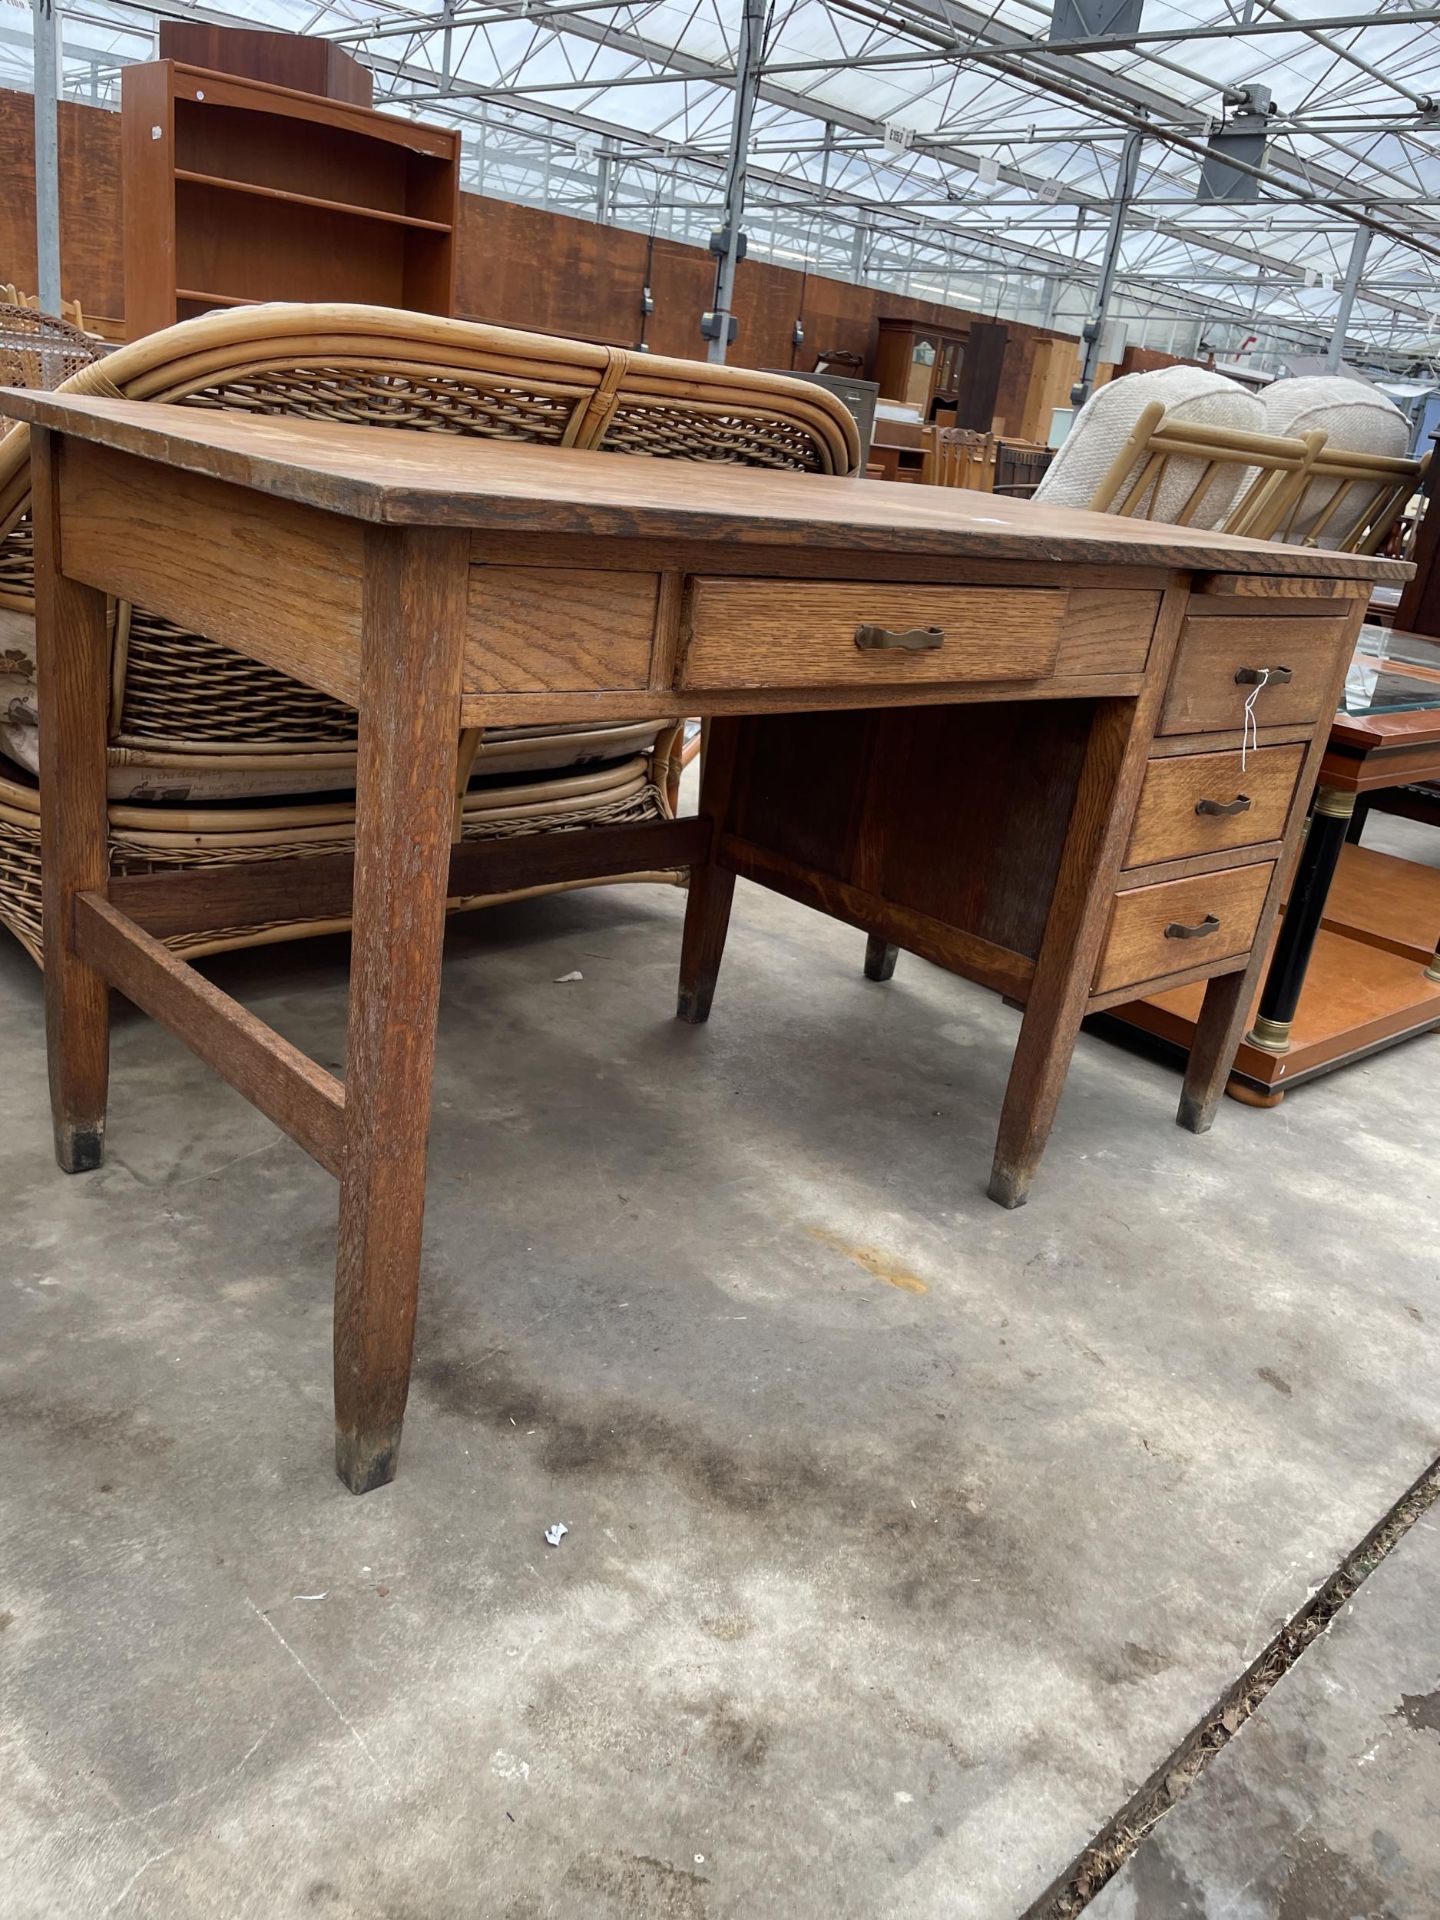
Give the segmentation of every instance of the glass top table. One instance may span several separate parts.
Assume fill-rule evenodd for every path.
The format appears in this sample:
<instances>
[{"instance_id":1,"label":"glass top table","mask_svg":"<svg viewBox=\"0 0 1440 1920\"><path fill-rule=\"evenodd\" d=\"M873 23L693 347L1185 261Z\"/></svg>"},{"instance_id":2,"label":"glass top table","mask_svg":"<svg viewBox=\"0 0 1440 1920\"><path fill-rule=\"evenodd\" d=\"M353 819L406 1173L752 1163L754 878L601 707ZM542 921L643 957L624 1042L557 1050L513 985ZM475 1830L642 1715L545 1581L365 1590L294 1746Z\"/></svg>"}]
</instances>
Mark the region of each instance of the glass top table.
<instances>
[{"instance_id":1,"label":"glass top table","mask_svg":"<svg viewBox=\"0 0 1440 1920\"><path fill-rule=\"evenodd\" d=\"M1367 623L1361 629L1343 693L1340 712L1356 717L1423 710L1440 706L1440 640Z\"/></svg>"}]
</instances>

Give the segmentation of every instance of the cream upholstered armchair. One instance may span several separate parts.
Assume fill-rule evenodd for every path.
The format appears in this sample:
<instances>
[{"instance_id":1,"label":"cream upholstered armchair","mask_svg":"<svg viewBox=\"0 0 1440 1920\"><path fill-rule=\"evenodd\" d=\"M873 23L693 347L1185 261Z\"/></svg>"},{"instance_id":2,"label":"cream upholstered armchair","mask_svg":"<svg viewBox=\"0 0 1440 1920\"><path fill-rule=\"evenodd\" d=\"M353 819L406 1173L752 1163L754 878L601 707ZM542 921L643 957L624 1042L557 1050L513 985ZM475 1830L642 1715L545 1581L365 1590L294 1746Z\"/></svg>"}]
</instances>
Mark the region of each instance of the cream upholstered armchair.
<instances>
[{"instance_id":1,"label":"cream upholstered armchair","mask_svg":"<svg viewBox=\"0 0 1440 1920\"><path fill-rule=\"evenodd\" d=\"M1278 380L1260 393L1267 431L1282 434L1324 433L1324 446L1313 466L1314 476L1295 498L1276 536L1299 545L1372 552L1378 549L1421 478L1422 462L1407 457L1411 431L1405 416L1384 394L1362 382L1341 376L1321 375Z\"/></svg>"},{"instance_id":2,"label":"cream upholstered armchair","mask_svg":"<svg viewBox=\"0 0 1440 1920\"><path fill-rule=\"evenodd\" d=\"M1098 389L1076 416L1069 433L1032 497L1040 504L1090 508L1148 409L1160 406L1164 422L1241 433L1263 433L1267 426L1259 401L1234 382L1205 369L1178 366L1121 377ZM1172 460L1135 501L1110 508L1164 521L1173 520L1183 511L1205 469L1199 456ZM1242 497L1247 486L1245 467L1235 463L1208 486L1190 524L1207 529L1219 528ZM1118 501L1128 500L1128 482L1141 476L1141 456L1138 451L1130 473L1119 475Z\"/></svg>"},{"instance_id":3,"label":"cream upholstered armchair","mask_svg":"<svg viewBox=\"0 0 1440 1920\"><path fill-rule=\"evenodd\" d=\"M143 338L66 381L64 390L342 423L822 473L854 472L859 442L850 412L825 390L788 379L380 308L273 304L211 314ZM298 682L134 606L113 606L109 784L112 870L138 872L347 851L353 839L355 713ZM480 738L459 807L462 838L573 830L669 814L678 767L679 727L640 715L630 722L572 727L498 727ZM28 431L16 428L0 440L0 919L40 958L37 739ZM261 927L218 927L174 941L191 954L326 931L344 922L296 921Z\"/></svg>"}]
</instances>

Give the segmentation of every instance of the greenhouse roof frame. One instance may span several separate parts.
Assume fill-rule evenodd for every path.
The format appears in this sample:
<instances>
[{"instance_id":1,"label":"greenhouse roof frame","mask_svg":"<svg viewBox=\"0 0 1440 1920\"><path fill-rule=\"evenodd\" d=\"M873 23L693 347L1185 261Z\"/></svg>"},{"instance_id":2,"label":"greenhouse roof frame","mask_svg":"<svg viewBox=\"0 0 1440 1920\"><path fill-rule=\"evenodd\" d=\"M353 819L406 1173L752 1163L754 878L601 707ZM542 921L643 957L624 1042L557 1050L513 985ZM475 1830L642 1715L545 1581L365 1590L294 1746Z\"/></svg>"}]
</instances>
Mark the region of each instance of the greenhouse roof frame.
<instances>
[{"instance_id":1,"label":"greenhouse roof frame","mask_svg":"<svg viewBox=\"0 0 1440 1920\"><path fill-rule=\"evenodd\" d=\"M1303 19L1277 0L1148 0L1131 32L1051 40L1048 0L997 0L988 9L953 0L772 0L750 147L751 208L770 225L757 250L838 277L921 276L941 296L1072 327L1082 318L1099 269L1124 134L1139 128L1145 139L1119 260L1118 295L1153 312L1196 316L1221 334L1260 333L1280 347L1313 349L1329 336L1356 227L1373 232L1348 331L1351 352L1378 365L1433 363L1440 353L1440 10L1407 0L1361 12L1351 0L1297 0ZM107 100L119 65L152 55L157 17L317 33L343 43L375 70L377 106L458 125L467 136L467 178L493 192L654 231L662 209L698 238L722 199L741 0L238 0L230 7L171 0L66 0L66 91ZM1276 100L1253 200L1200 202L1195 197L1209 133L1252 86L1272 89Z\"/></svg>"}]
</instances>

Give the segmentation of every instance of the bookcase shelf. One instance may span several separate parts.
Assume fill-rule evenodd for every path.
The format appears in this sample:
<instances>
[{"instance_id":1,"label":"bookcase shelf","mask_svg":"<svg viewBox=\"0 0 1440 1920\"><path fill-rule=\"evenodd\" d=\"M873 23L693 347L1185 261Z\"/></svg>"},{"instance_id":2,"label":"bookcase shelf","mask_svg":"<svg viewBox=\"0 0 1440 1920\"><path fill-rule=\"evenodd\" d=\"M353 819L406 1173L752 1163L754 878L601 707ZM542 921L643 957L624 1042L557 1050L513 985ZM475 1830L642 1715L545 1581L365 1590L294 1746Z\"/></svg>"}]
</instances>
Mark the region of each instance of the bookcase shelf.
<instances>
[{"instance_id":1,"label":"bookcase shelf","mask_svg":"<svg viewBox=\"0 0 1440 1920\"><path fill-rule=\"evenodd\" d=\"M422 230L448 234L453 230L449 223L425 219L415 215L325 198L310 194L176 167L175 181L260 197L375 221L387 222Z\"/></svg>"},{"instance_id":2,"label":"bookcase shelf","mask_svg":"<svg viewBox=\"0 0 1440 1920\"><path fill-rule=\"evenodd\" d=\"M445 314L454 312L455 232L458 220L458 133L382 115L365 106L169 60L127 67L121 80L127 337L137 338L204 309L273 300L356 302Z\"/></svg>"}]
</instances>

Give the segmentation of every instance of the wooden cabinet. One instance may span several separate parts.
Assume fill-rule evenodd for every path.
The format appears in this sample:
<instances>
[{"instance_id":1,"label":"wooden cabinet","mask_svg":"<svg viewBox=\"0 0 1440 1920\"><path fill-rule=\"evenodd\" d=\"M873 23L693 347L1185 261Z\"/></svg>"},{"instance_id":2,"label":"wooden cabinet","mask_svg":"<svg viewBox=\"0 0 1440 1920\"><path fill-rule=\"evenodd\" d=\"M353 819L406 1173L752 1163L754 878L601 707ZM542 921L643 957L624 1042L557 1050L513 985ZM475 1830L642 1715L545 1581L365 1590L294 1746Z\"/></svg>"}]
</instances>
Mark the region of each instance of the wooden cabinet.
<instances>
[{"instance_id":1,"label":"wooden cabinet","mask_svg":"<svg viewBox=\"0 0 1440 1920\"><path fill-rule=\"evenodd\" d=\"M956 392L964 360L966 331L925 325L909 320L880 318L874 374L882 398L906 403L927 414L931 398L938 392Z\"/></svg>"},{"instance_id":2,"label":"wooden cabinet","mask_svg":"<svg viewBox=\"0 0 1440 1920\"><path fill-rule=\"evenodd\" d=\"M447 315L453 312L458 191L459 133L407 122L349 103L167 60L125 68L122 80L122 166L124 197L126 332L133 339L207 310L271 300L331 301L388 305Z\"/></svg>"},{"instance_id":3,"label":"wooden cabinet","mask_svg":"<svg viewBox=\"0 0 1440 1920\"><path fill-rule=\"evenodd\" d=\"M223 27L198 21L162 20L158 24L158 58L194 67L255 80L369 108L373 103L373 77L370 69L333 41L296 33L244 27Z\"/></svg>"},{"instance_id":4,"label":"wooden cabinet","mask_svg":"<svg viewBox=\"0 0 1440 1920\"><path fill-rule=\"evenodd\" d=\"M955 395L955 424L988 432L993 424L1008 329L1001 323L975 319L962 329L882 317L879 321L874 374L882 398L910 404L928 418L930 403L937 394Z\"/></svg>"}]
</instances>

